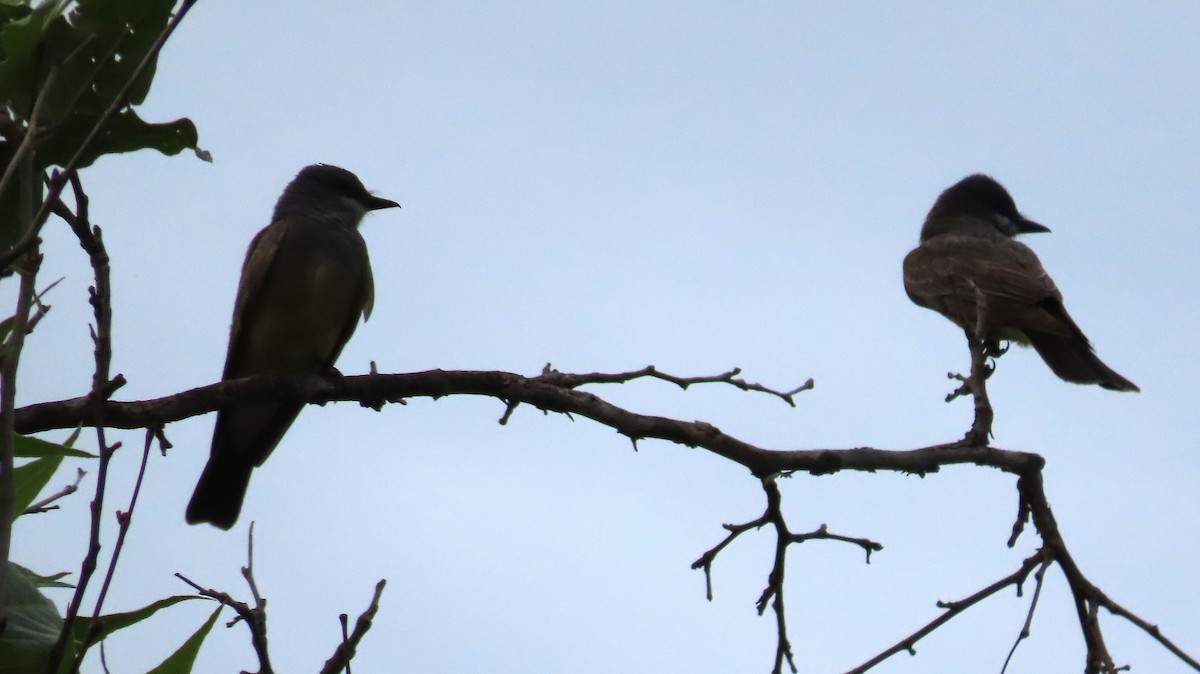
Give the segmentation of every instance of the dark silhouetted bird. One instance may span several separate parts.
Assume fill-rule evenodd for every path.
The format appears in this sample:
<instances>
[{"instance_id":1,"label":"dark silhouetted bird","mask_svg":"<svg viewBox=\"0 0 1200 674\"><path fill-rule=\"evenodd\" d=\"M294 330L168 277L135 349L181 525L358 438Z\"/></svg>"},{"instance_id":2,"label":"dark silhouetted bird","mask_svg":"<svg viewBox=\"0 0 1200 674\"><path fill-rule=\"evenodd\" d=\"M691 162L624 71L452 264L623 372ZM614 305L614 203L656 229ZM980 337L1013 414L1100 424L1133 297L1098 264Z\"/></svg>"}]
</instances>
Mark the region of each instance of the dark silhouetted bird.
<instances>
[{"instance_id":1,"label":"dark silhouetted bird","mask_svg":"<svg viewBox=\"0 0 1200 674\"><path fill-rule=\"evenodd\" d=\"M1002 339L1033 347L1053 372L1064 381L1096 385L1116 391L1139 391L1138 387L1103 363L1095 354L1089 341L1064 307L1062 295L1031 249L1013 239L1019 234L1051 231L1046 227L1022 216L1008 192L990 176L978 174L967 177L944 191L932 207L921 230L920 244L903 259L904 288L914 303L939 312L965 330L970 338L977 326L978 293L982 294L985 309L983 338L994 344Z\"/></svg>"},{"instance_id":2,"label":"dark silhouetted bird","mask_svg":"<svg viewBox=\"0 0 1200 674\"><path fill-rule=\"evenodd\" d=\"M399 206L396 202L371 195L353 173L333 165L316 164L305 167L285 189L276 205L271 223L253 238L244 262L234 310L223 380L259 375L310 375L331 372L335 361L362 318L368 319L373 305L373 280L366 245L357 228L362 218L368 211ZM237 520L253 469L266 461L304 405L291 402L259 401L224 408L218 412L209 459L185 513L188 523L206 522L228 530Z\"/></svg>"}]
</instances>

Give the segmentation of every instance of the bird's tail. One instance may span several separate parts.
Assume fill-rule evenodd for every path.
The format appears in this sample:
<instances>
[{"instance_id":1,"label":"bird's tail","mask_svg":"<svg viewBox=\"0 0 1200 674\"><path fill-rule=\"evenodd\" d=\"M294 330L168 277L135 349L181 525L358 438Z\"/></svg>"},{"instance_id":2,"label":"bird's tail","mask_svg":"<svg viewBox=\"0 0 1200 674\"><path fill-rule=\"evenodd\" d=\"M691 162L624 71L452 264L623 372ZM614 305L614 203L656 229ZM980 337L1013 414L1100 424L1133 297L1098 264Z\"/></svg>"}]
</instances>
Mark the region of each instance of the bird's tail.
<instances>
[{"instance_id":1,"label":"bird's tail","mask_svg":"<svg viewBox=\"0 0 1200 674\"><path fill-rule=\"evenodd\" d=\"M1054 373L1065 381L1083 384L1097 384L1104 388L1117 391L1140 391L1136 385L1109 367L1097 357L1087 339L1081 333L1077 335L1061 335L1044 332L1039 332L1026 329L1025 333L1034 348Z\"/></svg>"},{"instance_id":2,"label":"bird's tail","mask_svg":"<svg viewBox=\"0 0 1200 674\"><path fill-rule=\"evenodd\" d=\"M223 529L229 530L238 518L248 486L253 465L212 457L206 466L200 478L186 511L186 519L189 524L194 524L206 522Z\"/></svg>"}]
</instances>

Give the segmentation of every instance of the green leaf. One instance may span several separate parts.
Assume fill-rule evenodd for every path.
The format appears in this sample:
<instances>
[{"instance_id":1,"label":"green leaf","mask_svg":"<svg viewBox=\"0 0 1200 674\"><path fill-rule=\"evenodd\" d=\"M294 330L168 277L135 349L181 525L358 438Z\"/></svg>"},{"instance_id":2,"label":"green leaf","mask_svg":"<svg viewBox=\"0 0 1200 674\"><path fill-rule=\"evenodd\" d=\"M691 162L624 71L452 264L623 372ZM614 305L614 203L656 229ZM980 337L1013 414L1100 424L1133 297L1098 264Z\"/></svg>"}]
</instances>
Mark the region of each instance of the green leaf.
<instances>
[{"instance_id":1,"label":"green leaf","mask_svg":"<svg viewBox=\"0 0 1200 674\"><path fill-rule=\"evenodd\" d=\"M115 632L145 620L162 609L183 601L202 598L195 595L178 595L159 600L140 609L128 612L105 615L95 620L89 617L80 616L72 625L72 636L58 670L59 674L68 674L77 653L78 645L85 640L94 623L98 624L101 631L99 639L103 639ZM1 671L0 674L7 674Z\"/></svg>"},{"instance_id":2,"label":"green leaf","mask_svg":"<svg viewBox=\"0 0 1200 674\"><path fill-rule=\"evenodd\" d=\"M41 190L40 183L34 184L27 180L22 166L18 166L8 187L0 195L0 245L7 247L17 242L29 226L32 212L25 212L22 195L31 194L30 202L35 206L41 201ZM7 166L14 160L16 147L21 138L11 138L5 137L0 145L0 165ZM0 98L0 120L9 118L3 109L5 102ZM33 161L28 161L29 165L33 167ZM26 160L33 159L27 156Z\"/></svg>"},{"instance_id":3,"label":"green leaf","mask_svg":"<svg viewBox=\"0 0 1200 674\"><path fill-rule=\"evenodd\" d=\"M6 318L0 321L0 342L4 342L8 337L11 332L15 319L15 315ZM40 302L44 296L58 284L62 279L52 283L36 295L36 300ZM1 161L0 166L4 165ZM5 0L0 0L1 3Z\"/></svg>"},{"instance_id":4,"label":"green leaf","mask_svg":"<svg viewBox=\"0 0 1200 674\"><path fill-rule=\"evenodd\" d=\"M3 14L4 21L0 26L0 50L4 59L0 62L0 102L14 106L25 114L29 111L31 101L27 98L35 77L35 62L34 55L38 46L52 21L59 19L70 0L50 0L32 9L8 6Z\"/></svg>"},{"instance_id":5,"label":"green leaf","mask_svg":"<svg viewBox=\"0 0 1200 674\"><path fill-rule=\"evenodd\" d=\"M64 457L97 458L92 454L69 447L78 437L81 430L78 426L64 444L57 444L35 437L18 435L14 437L14 456L25 458L32 457L36 459L14 469L15 499L14 517L22 516L38 495L43 490L60 466Z\"/></svg>"},{"instance_id":6,"label":"green leaf","mask_svg":"<svg viewBox=\"0 0 1200 674\"><path fill-rule=\"evenodd\" d=\"M57 125L69 116L82 116L93 121L111 102L130 79L169 21L175 0L78 0L68 17L56 19L45 33L48 56L58 69L57 80L45 103L46 117L51 125ZM156 67L156 57L139 75L129 92L128 104L139 105L148 93Z\"/></svg>"},{"instance_id":7,"label":"green leaf","mask_svg":"<svg viewBox=\"0 0 1200 674\"><path fill-rule=\"evenodd\" d=\"M63 456L47 456L14 469L13 474L15 490L14 519L22 515L53 476L61 463Z\"/></svg>"},{"instance_id":8,"label":"green leaf","mask_svg":"<svg viewBox=\"0 0 1200 674\"><path fill-rule=\"evenodd\" d=\"M37 573L23 567L22 568L24 572L35 586L39 588L44 588L48 587L57 588L73 588L74 585L62 582L61 579L69 575L71 572L59 572L46 576Z\"/></svg>"},{"instance_id":9,"label":"green leaf","mask_svg":"<svg viewBox=\"0 0 1200 674\"><path fill-rule=\"evenodd\" d=\"M201 645L212 629L223 607L219 604L204 624L194 633L173 653L160 664L147 674L190 674Z\"/></svg>"},{"instance_id":10,"label":"green leaf","mask_svg":"<svg viewBox=\"0 0 1200 674\"><path fill-rule=\"evenodd\" d=\"M198 132L191 119L183 118L171 122L155 124L144 121L131 109L125 109L111 117L104 130L87 151L78 164L79 169L88 166L101 156L106 154L130 152L143 149L154 149L166 155L175 155L185 149L197 150ZM39 148L39 164L65 166L94 125L94 118L76 114L50 135Z\"/></svg>"},{"instance_id":11,"label":"green leaf","mask_svg":"<svg viewBox=\"0 0 1200 674\"><path fill-rule=\"evenodd\" d=\"M184 601L193 600L203 598L195 595L178 595L158 600L142 608L127 612L104 615L97 619L102 623L104 636L138 623L150 617L162 609ZM93 619L81 617L72 627L77 638L82 638L87 635Z\"/></svg>"},{"instance_id":12,"label":"green leaf","mask_svg":"<svg viewBox=\"0 0 1200 674\"><path fill-rule=\"evenodd\" d=\"M14 457L31 458L37 458L53 456L83 458L98 458L94 454L84 451L71 448L71 445L78 436L80 428L76 428L71 437L64 444L58 444L31 436L16 435L14 439Z\"/></svg>"},{"instance_id":13,"label":"green leaf","mask_svg":"<svg viewBox=\"0 0 1200 674\"><path fill-rule=\"evenodd\" d=\"M31 577L31 572L10 562L4 570L9 586L11 602L8 612L6 628L0 636L0 674L24 674L42 669L50 650L57 639L62 626L62 620L52 602L39 592Z\"/></svg>"}]
</instances>

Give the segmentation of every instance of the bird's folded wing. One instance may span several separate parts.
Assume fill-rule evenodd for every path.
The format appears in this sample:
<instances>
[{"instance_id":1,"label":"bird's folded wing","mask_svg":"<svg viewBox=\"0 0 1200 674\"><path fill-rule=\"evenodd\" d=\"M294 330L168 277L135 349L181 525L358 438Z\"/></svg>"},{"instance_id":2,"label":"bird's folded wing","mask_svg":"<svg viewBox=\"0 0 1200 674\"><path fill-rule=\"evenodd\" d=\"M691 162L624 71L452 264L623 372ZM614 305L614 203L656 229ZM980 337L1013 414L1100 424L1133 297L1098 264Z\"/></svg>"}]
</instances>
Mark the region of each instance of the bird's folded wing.
<instances>
[{"instance_id":1,"label":"bird's folded wing","mask_svg":"<svg viewBox=\"0 0 1200 674\"><path fill-rule=\"evenodd\" d=\"M1062 308L1062 295L1031 249L1016 241L968 236L939 236L924 242L904 259L904 278L906 291L917 304L936 310L965 328L974 328L979 300L975 291L982 293L986 308L988 325L992 327L1013 327L1059 334L1076 334L1078 329Z\"/></svg>"},{"instance_id":2,"label":"bird's folded wing","mask_svg":"<svg viewBox=\"0 0 1200 674\"><path fill-rule=\"evenodd\" d=\"M290 220L285 219L274 222L260 231L251 242L243 266L237 294L223 379L240 376L238 349L243 342L241 336L246 318L253 316L252 305L257 301L265 279L282 242L290 228Z\"/></svg>"}]
</instances>

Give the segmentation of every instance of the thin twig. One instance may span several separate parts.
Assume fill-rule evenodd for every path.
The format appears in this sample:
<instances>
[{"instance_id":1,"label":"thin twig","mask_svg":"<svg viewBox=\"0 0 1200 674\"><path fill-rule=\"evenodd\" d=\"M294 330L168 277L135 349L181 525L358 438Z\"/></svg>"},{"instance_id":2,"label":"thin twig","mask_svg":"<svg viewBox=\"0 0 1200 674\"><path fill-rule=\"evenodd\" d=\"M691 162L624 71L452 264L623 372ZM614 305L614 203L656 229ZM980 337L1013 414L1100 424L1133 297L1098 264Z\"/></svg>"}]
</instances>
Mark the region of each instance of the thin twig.
<instances>
[{"instance_id":1,"label":"thin twig","mask_svg":"<svg viewBox=\"0 0 1200 674\"><path fill-rule=\"evenodd\" d=\"M118 533L109 562L106 574L97 597L93 613L93 620L98 619L105 599L113 578L118 560L124 545L125 538L129 529L145 474L154 437L153 431L148 430L145 435L143 452L134 486L130 498L128 509L124 512L117 512Z\"/></svg>"},{"instance_id":2,"label":"thin twig","mask_svg":"<svg viewBox=\"0 0 1200 674\"><path fill-rule=\"evenodd\" d=\"M258 674L274 674L270 662L267 644L267 629L266 600L260 596L253 575L253 523L248 532L248 564L242 568L242 573L248 582L256 604L252 607L244 602L235 599L228 593L201 586L179 573L173 574L178 578L190 586L200 595L214 599L224 605L231 607L237 616L226 625L230 628L238 622L244 622L251 633L251 642L259 661L260 668Z\"/></svg>"},{"instance_id":3,"label":"thin twig","mask_svg":"<svg viewBox=\"0 0 1200 674\"><path fill-rule=\"evenodd\" d=\"M41 254L31 253L21 267L16 311L14 315L12 328L0 354L0 564L8 564L11 546L11 527L15 512L15 485L13 480L16 406L15 402L18 365L23 350L28 318L33 304L37 272L40 266ZM7 610L11 605L7 575L0 579L0 626L7 622Z\"/></svg>"},{"instance_id":4,"label":"thin twig","mask_svg":"<svg viewBox=\"0 0 1200 674\"><path fill-rule=\"evenodd\" d=\"M786 616L783 593L785 577L786 554L790 539L790 534L783 516L781 504L782 498L774 478L767 478L762 481L767 497L767 514L776 530L776 544L773 567L768 576L768 583L757 603L758 611L760 615L764 612L768 601L773 598L771 604L776 620L777 642L773 670L773 674L781 674L785 661L793 674L798 672L787 631Z\"/></svg>"},{"instance_id":5,"label":"thin twig","mask_svg":"<svg viewBox=\"0 0 1200 674\"><path fill-rule=\"evenodd\" d=\"M89 543L81 567L77 586L68 607L60 633L48 661L47 671L53 671L64 654L73 624L78 615L85 593L96 568L101 547L100 538L108 470L112 455L120 446L119 442L110 446L106 439L104 416L105 402L114 390L109 378L112 353L111 340L112 321L109 258L101 237L100 228L91 226L88 213L90 203L77 174L72 171L66 176L73 188L76 206L74 213L65 218L87 254L94 273L95 283L89 290L95 321L93 332L95 370L87 405L91 424L96 430L99 455L95 493L90 505ZM98 616L115 568L110 565L93 616ZM66 210L56 194L44 202L61 211ZM76 663L81 662L89 644L85 643L77 652ZM112 561L115 562L120 549L115 549ZM123 530L117 540L123 541Z\"/></svg>"},{"instance_id":6,"label":"thin twig","mask_svg":"<svg viewBox=\"0 0 1200 674\"><path fill-rule=\"evenodd\" d=\"M1014 547L1021 534L1024 532L1025 525L1030 521L1031 513L1029 504L1025 497L1024 493L1018 488L1018 513L1014 522L1011 535L1007 542L1007 546L1010 548Z\"/></svg>"},{"instance_id":7,"label":"thin twig","mask_svg":"<svg viewBox=\"0 0 1200 674\"><path fill-rule=\"evenodd\" d=\"M357 619L354 630L348 637L343 636L343 642L339 645L334 654L325 664L321 670L321 674L334 674L343 669L349 674L350 661L354 656L359 643L371 627L379 608L379 604L387 579L381 579L375 587L372 599L368 607ZM345 628L345 617L343 613L343 635Z\"/></svg>"},{"instance_id":8,"label":"thin twig","mask_svg":"<svg viewBox=\"0 0 1200 674\"><path fill-rule=\"evenodd\" d=\"M87 587L96 569L101 546L99 539L108 470L112 455L120 448L122 443L118 442L110 446L106 445L104 428L96 428L99 441L99 454L96 491L90 504L90 521L88 546L80 568L79 577L65 616L58 640L51 652L47 673L55 671L65 652L67 642L70 638L74 623L78 616ZM99 625L98 621L93 621L89 636L78 649L73 670L78 671L78 666L89 647L96 641Z\"/></svg>"},{"instance_id":9,"label":"thin twig","mask_svg":"<svg viewBox=\"0 0 1200 674\"><path fill-rule=\"evenodd\" d=\"M1021 642L1030 636L1033 617L1035 613L1044 583L1044 576L1051 563L1051 559L1045 559L1034 574L1035 588L1027 615L1022 627L1007 656L1001 669L1001 674L1005 674L1016 650ZM1020 591L1020 586L1018 586L1018 594Z\"/></svg>"},{"instance_id":10,"label":"thin twig","mask_svg":"<svg viewBox=\"0 0 1200 674\"><path fill-rule=\"evenodd\" d=\"M736 367L719 375L691 377L680 377L662 372L652 365L637 370L619 373L605 373L571 374L558 372L548 363L543 369L542 375L536 379L549 382L565 388L575 388L587 384L622 383L641 378L656 378L676 385L685 390L694 384L723 383L732 385L744 391L762 392L779 398L795 408L794 395L814 388L815 382L810 378L803 384L788 391L782 391L769 388L757 383L748 382L737 377L743 371Z\"/></svg>"},{"instance_id":11,"label":"thin twig","mask_svg":"<svg viewBox=\"0 0 1200 674\"><path fill-rule=\"evenodd\" d=\"M349 636L348 631L348 614L342 613L338 615L341 632L341 647L344 652L349 648L348 643ZM352 674L351 667L351 659L347 658L345 663L344 674Z\"/></svg>"},{"instance_id":12,"label":"thin twig","mask_svg":"<svg viewBox=\"0 0 1200 674\"><path fill-rule=\"evenodd\" d=\"M52 307L43 303L42 298L62 281L66 277L61 277L51 283L33 297L33 301L35 309L28 322L26 329L26 334L32 334L37 325L49 312Z\"/></svg>"},{"instance_id":13,"label":"thin twig","mask_svg":"<svg viewBox=\"0 0 1200 674\"><path fill-rule=\"evenodd\" d=\"M257 605L265 605L265 601L259 592L253 573L254 547L253 541L255 522L252 521L248 528L247 551L247 565L241 568L241 573L249 586L252 595Z\"/></svg>"},{"instance_id":14,"label":"thin twig","mask_svg":"<svg viewBox=\"0 0 1200 674\"><path fill-rule=\"evenodd\" d=\"M691 569L704 569L706 581L706 596L709 601L713 601L713 596L711 576L711 567L717 555L735 539L743 533L752 529L757 529L770 522L765 514L752 521L740 525L730 524L724 524L723 528L730 532L721 542L706 552L691 565Z\"/></svg>"},{"instance_id":15,"label":"thin twig","mask_svg":"<svg viewBox=\"0 0 1200 674\"><path fill-rule=\"evenodd\" d=\"M1015 572L995 582L962 600L951 602L938 601L937 606L945 610L942 614L911 634L856 668L848 670L847 674L862 674L901 651L906 651L915 656L915 644L942 625L977 603L1007 587L1023 583L1030 572L1044 561L1040 552L1025 560Z\"/></svg>"},{"instance_id":16,"label":"thin twig","mask_svg":"<svg viewBox=\"0 0 1200 674\"><path fill-rule=\"evenodd\" d=\"M77 468L77 475L74 482L66 485L57 492L45 498L30 504L26 509L24 514L37 514L57 509L59 506L52 504L56 501L77 492L80 484L83 478L87 473L81 468Z\"/></svg>"},{"instance_id":17,"label":"thin twig","mask_svg":"<svg viewBox=\"0 0 1200 674\"><path fill-rule=\"evenodd\" d=\"M761 480L761 484L768 501L762 516L744 524L727 524L723 526L729 533L719 544L707 551L691 565L693 569L703 569L706 577L706 597L712 601L711 569L716 556L735 539L747 531L771 524L777 533L774 560L767 584L756 603L758 612L761 616L769 605L776 617L777 643L773 673L781 674L785 663L794 674L797 670L787 630L786 614L783 595L787 552L788 546L816 539L835 540L860 546L866 551L868 564L871 552L881 550L883 546L870 540L830 533L823 523L816 531L805 533L794 533L789 530L782 511L782 496L775 478L771 476Z\"/></svg>"},{"instance_id":18,"label":"thin twig","mask_svg":"<svg viewBox=\"0 0 1200 674\"><path fill-rule=\"evenodd\" d=\"M810 540L834 540L853 544L863 548L866 556L865 561L870 564L871 553L883 550L883 545L870 539L840 535L828 532L826 524L821 524L819 528L812 532L801 534L791 534L789 542L794 543L800 543Z\"/></svg>"},{"instance_id":19,"label":"thin twig","mask_svg":"<svg viewBox=\"0 0 1200 674\"><path fill-rule=\"evenodd\" d=\"M1124 618L1148 634L1173 654L1196 671L1200 671L1200 661L1190 656L1169 639L1162 634L1158 626L1150 623L1131 612L1111 599L1097 588L1096 593L1096 602L1114 615Z\"/></svg>"}]
</instances>

